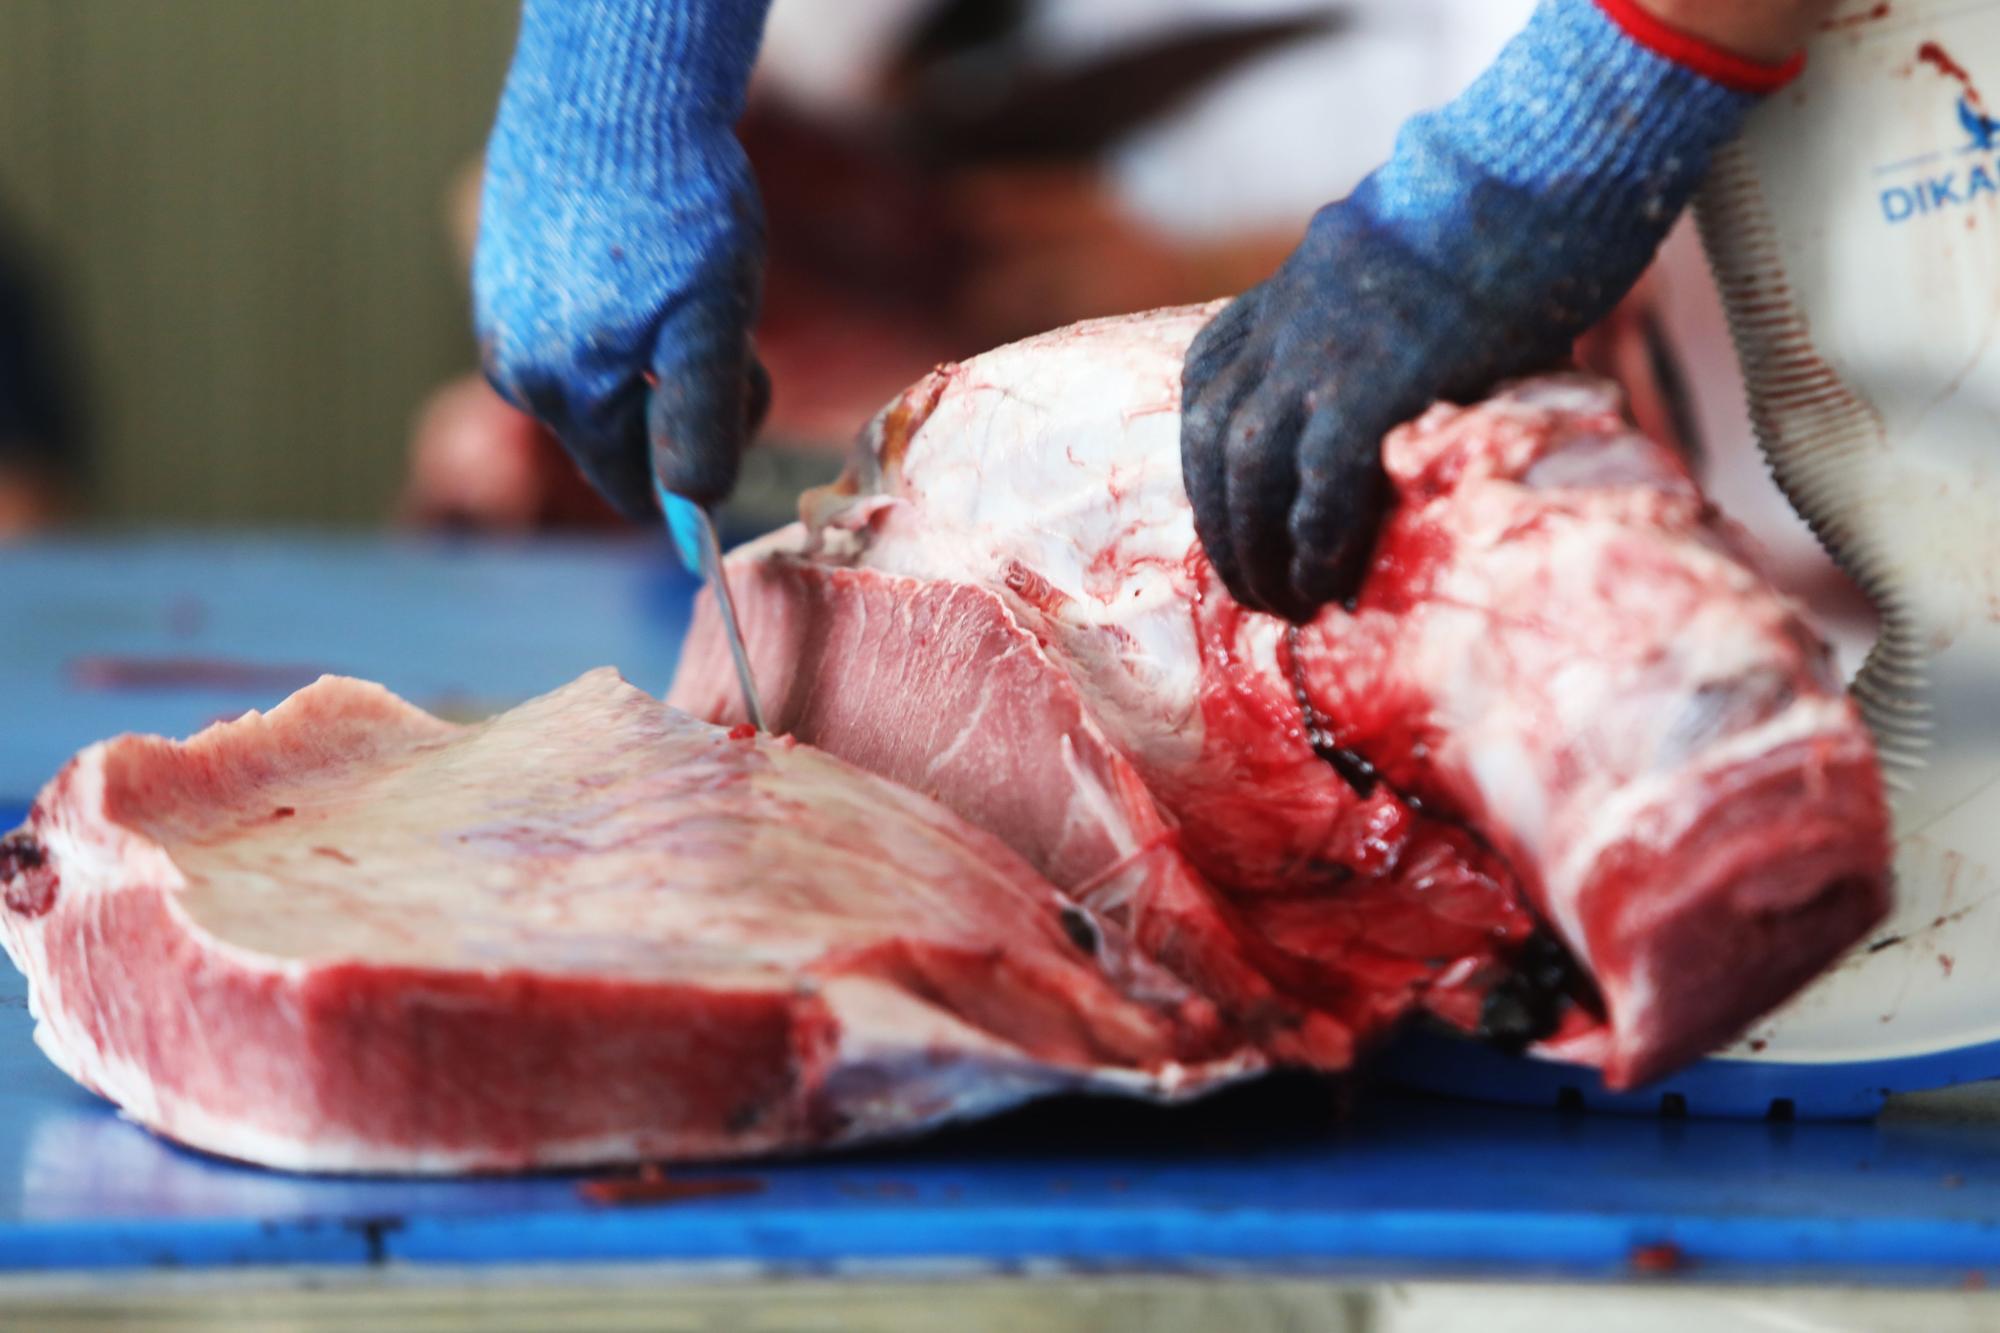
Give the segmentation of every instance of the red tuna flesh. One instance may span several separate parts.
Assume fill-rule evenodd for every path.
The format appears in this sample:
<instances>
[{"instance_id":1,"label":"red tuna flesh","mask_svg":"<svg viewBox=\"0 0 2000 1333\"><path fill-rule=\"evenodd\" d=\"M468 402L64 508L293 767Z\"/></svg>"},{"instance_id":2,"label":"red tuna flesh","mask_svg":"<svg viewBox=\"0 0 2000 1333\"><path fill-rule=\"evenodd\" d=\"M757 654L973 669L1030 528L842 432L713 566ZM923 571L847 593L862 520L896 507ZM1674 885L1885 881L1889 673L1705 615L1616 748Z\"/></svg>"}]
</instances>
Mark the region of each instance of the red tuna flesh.
<instances>
[{"instance_id":1,"label":"red tuna flesh","mask_svg":"<svg viewBox=\"0 0 2000 1333\"><path fill-rule=\"evenodd\" d=\"M1333 1066L1418 1006L1469 1028L1538 921L1558 935L1594 979L1598 1007L1571 1011L1558 1044L1620 1088L1659 1075L1725 1041L1821 971L1887 911L1887 815L1871 742L1817 639L1753 568L1673 453L1633 431L1609 385L1572 375L1519 383L1470 408L1440 407L1385 441L1384 460L1399 501L1354 612L1333 608L1301 631L1234 605L1201 556L1178 467L1179 363L1208 308L1080 324L936 371L877 418L843 484L807 500L805 522L733 555L730 566L767 704L781 729L928 793L1005 840L1066 890L1086 891L1145 846L1155 862L1179 860L1170 921L1148 920L1149 900L1130 899L1129 930L1153 956L1236 1018L1315 1037L1280 1057ZM735 719L734 686L706 608L670 699L703 717ZM1063 696L1067 751L1042 732L1052 696ZM1115 756L1131 776L1106 784Z\"/></svg>"}]
</instances>

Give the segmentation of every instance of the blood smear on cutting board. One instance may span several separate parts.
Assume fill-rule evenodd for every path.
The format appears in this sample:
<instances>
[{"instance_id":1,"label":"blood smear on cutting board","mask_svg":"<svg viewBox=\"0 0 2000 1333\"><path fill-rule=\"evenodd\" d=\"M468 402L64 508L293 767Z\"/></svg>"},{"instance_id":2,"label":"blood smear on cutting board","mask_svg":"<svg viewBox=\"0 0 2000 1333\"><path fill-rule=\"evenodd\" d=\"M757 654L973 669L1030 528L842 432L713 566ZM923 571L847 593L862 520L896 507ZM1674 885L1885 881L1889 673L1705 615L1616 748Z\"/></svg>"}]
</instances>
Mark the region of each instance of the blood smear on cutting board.
<instances>
[{"instance_id":1,"label":"blood smear on cutting board","mask_svg":"<svg viewBox=\"0 0 2000 1333\"><path fill-rule=\"evenodd\" d=\"M1628 1255L1628 1266L1635 1272L1645 1274L1669 1274L1682 1271L1691 1266L1690 1258L1679 1246L1669 1242L1635 1246Z\"/></svg>"},{"instance_id":2,"label":"blood smear on cutting board","mask_svg":"<svg viewBox=\"0 0 2000 1333\"><path fill-rule=\"evenodd\" d=\"M637 1177L601 1178L578 1182L576 1192L587 1201L597 1205L622 1206L681 1202L705 1198L729 1197L762 1192L765 1187L762 1181L743 1177L673 1178L654 1166L642 1167Z\"/></svg>"}]
</instances>

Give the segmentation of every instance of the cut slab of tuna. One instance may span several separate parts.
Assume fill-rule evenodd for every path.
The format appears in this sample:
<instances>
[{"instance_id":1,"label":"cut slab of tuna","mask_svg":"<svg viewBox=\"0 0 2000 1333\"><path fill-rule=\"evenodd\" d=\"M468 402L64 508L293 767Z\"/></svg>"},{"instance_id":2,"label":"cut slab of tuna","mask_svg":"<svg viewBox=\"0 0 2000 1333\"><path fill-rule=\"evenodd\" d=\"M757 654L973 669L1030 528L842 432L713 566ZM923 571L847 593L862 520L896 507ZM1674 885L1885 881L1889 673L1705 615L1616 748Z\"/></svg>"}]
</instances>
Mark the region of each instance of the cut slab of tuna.
<instances>
[{"instance_id":1,"label":"cut slab of tuna","mask_svg":"<svg viewBox=\"0 0 2000 1333\"><path fill-rule=\"evenodd\" d=\"M148 1127L199 1149L268 1165L318 1171L452 1172L790 1151L911 1131L1053 1091L1090 1088L1166 1098L1186 1094L1260 1065L1203 999L1137 954L1114 924L1092 919L1007 848L922 796L795 743L723 731L670 710L605 670L477 727L446 724L365 683L327 677L270 712L215 726L183 744L130 735L87 749L43 791L26 826L0 843L0 938L30 981L39 1044L60 1067Z\"/></svg>"},{"instance_id":2,"label":"cut slab of tuna","mask_svg":"<svg viewBox=\"0 0 2000 1333\"><path fill-rule=\"evenodd\" d=\"M1081 324L936 371L881 414L842 485L807 500L804 522L731 557L731 571L767 704L779 728L930 794L1001 837L1073 892L1166 839L1212 904L1202 956L1246 960L1276 998L1233 992L1184 956L1187 913L1156 922L1142 896L1125 924L1152 956L1235 1015L1263 1011L1276 1027L1320 1028L1307 1057L1330 1064L1419 1004L1468 1028L1521 999L1501 981L1538 918L1567 944L1595 979L1602 1022L1576 1007L1559 1030L1565 1054L1598 1062L1614 1087L1654 1077L1726 1040L1832 962L1887 909L1887 817L1871 742L1816 639L1740 554L1676 456L1630 429L1609 386L1573 376L1527 382L1469 408L1440 407L1386 441L1383 458L1399 499L1358 604L1297 630L1234 605L1200 553L1178 463L1179 371L1184 350L1212 307ZM712 615L703 609L671 699L701 716L729 722L737 705ZM1071 750L1047 745L1034 696L1067 692ZM1132 781L1102 782L1117 758Z\"/></svg>"},{"instance_id":3,"label":"cut slab of tuna","mask_svg":"<svg viewBox=\"0 0 2000 1333\"><path fill-rule=\"evenodd\" d=\"M1886 908L1887 824L1873 751L1820 646L1742 557L1675 457L1629 430L1604 387L1568 377L1520 384L1470 408L1437 408L1384 443L1398 500L1358 604L1295 630L1234 605L1202 558L1179 477L1179 361L1203 309L1081 325L937 372L888 409L843 486L808 500L807 522L730 558L754 662L783 741L696 721L602 672L475 728L440 722L369 684L333 679L183 743L129 736L87 749L43 791L25 827L0 842L0 938L29 979L40 1044L62 1068L158 1132L218 1154L305 1170L467 1171L794 1151L897 1134L1067 1089L1177 1098L1276 1063L1340 1069L1409 1012L1550 1042L1622 1086L1661 1073L1738 1031L1850 946ZM711 722L733 722L737 690L710 608L701 610L673 700ZM1553 931L1596 983L1569 987L1544 944Z\"/></svg>"}]
</instances>

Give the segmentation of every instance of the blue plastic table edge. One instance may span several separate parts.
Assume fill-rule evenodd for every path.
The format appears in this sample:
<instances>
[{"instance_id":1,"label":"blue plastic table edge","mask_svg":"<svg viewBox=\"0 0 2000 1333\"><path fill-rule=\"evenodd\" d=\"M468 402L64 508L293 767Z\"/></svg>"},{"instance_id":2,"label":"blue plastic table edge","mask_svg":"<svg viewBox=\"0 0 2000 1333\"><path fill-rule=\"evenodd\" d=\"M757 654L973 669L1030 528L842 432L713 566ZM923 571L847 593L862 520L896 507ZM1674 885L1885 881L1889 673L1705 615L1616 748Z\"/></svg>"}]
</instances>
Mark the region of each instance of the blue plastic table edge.
<instances>
[{"instance_id":1,"label":"blue plastic table edge","mask_svg":"<svg viewBox=\"0 0 2000 1333\"><path fill-rule=\"evenodd\" d=\"M1820 1220L1523 1210L1513 1213L1412 1209L1222 1209L1200 1204L1080 1214L1062 1205L1013 1205L956 1211L908 1203L843 1214L831 1228L822 1209L750 1204L615 1210L585 1215L555 1211L377 1218L123 1220L0 1225L0 1271L408 1262L441 1265L646 1261L753 1268L760 1273L808 1274L918 1261L970 1271L1006 1273L1053 1262L1073 1271L1288 1272L1405 1265L1427 1271L1559 1272L1567 1276L1630 1277L1635 1249L1672 1246L1704 1279L1808 1271L1866 1254L1869 1273L1905 1277L1961 1275L2000 1266L2000 1232L1986 1220L1886 1218Z\"/></svg>"}]
</instances>

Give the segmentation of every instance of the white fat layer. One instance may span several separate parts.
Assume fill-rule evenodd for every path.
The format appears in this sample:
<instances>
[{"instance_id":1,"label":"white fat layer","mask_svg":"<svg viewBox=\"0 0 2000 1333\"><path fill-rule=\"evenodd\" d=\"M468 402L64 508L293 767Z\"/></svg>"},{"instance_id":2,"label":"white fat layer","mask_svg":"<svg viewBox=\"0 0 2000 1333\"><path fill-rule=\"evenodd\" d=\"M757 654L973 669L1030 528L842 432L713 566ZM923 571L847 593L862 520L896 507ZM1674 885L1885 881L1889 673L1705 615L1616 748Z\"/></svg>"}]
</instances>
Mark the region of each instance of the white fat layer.
<instances>
[{"instance_id":1,"label":"white fat layer","mask_svg":"<svg viewBox=\"0 0 2000 1333\"><path fill-rule=\"evenodd\" d=\"M1788 743L1820 735L1841 742L1857 735L1854 711L1841 694L1806 690L1758 721L1727 716L1732 703L1755 704L1759 690L1796 684L1785 646L1784 605L1688 518L1693 493L1642 488L1552 510L1532 489L1500 477L1464 489L1436 516L1461 554L1434 597L1402 626L1403 668L1428 684L1440 738L1435 757L1468 781L1490 826L1537 877L1546 910L1573 949L1590 962L1576 898L1608 849L1634 839L1667 850L1713 805L1713 777ZM1566 647L1575 637L1542 633L1534 618L1543 607L1573 619L1601 607L1602 636L1588 648ZM1648 525L1637 539L1631 518L1652 505L1666 507L1674 521ZM1512 535L1530 520L1537 539L1524 543ZM1702 732L1704 709L1722 715L1712 731ZM1423 457L1412 442L1407 463Z\"/></svg>"},{"instance_id":2,"label":"white fat layer","mask_svg":"<svg viewBox=\"0 0 2000 1333\"><path fill-rule=\"evenodd\" d=\"M1186 564L1197 543L1179 469L1179 371L1182 352L1206 314L1199 310L1120 324L1118 339L1091 341L1091 324L1004 348L942 373L949 389L914 433L897 464L880 476L886 493L902 502L895 519L868 532L858 559L873 569L993 587L1025 621L1060 638L1060 658L1090 699L1097 719L1120 744L1164 763L1188 762L1200 753L1202 665L1189 605ZM1028 569L1057 597L1053 607L1006 586L1007 569ZM1090 344L1090 355L1050 355L1073 342Z\"/></svg>"}]
</instances>

